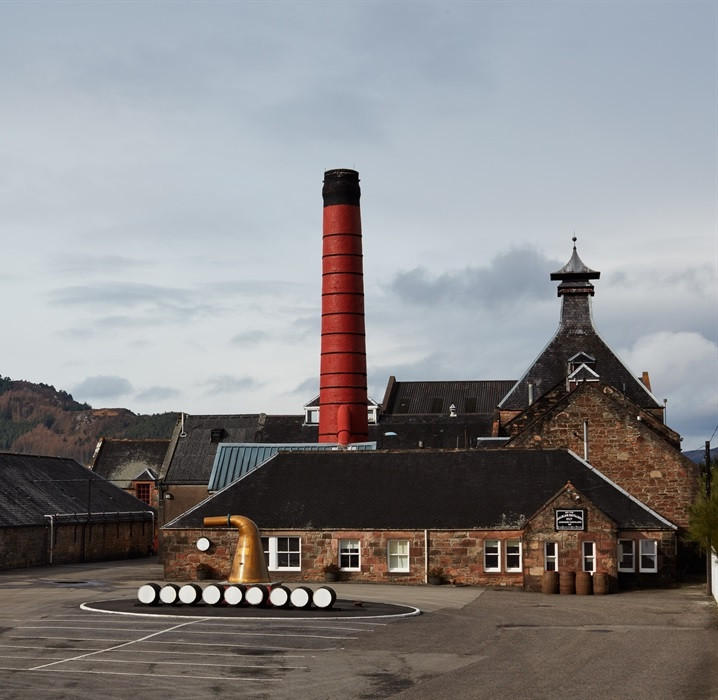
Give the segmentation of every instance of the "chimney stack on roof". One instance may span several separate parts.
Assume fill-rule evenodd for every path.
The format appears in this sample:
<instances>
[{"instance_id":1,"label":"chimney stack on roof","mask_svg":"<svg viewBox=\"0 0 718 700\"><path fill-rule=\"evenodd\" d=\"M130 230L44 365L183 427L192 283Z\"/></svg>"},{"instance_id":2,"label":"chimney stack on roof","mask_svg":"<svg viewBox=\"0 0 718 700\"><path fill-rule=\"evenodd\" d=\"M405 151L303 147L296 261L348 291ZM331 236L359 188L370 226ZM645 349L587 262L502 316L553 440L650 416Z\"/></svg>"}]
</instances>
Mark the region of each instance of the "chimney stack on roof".
<instances>
[{"instance_id":1,"label":"chimney stack on roof","mask_svg":"<svg viewBox=\"0 0 718 700\"><path fill-rule=\"evenodd\" d=\"M325 171L323 194L323 217L322 302L319 431L319 442L334 442L343 445L368 440L367 388L362 247L360 209L359 205L360 193L358 172L347 168Z\"/></svg>"}]
</instances>

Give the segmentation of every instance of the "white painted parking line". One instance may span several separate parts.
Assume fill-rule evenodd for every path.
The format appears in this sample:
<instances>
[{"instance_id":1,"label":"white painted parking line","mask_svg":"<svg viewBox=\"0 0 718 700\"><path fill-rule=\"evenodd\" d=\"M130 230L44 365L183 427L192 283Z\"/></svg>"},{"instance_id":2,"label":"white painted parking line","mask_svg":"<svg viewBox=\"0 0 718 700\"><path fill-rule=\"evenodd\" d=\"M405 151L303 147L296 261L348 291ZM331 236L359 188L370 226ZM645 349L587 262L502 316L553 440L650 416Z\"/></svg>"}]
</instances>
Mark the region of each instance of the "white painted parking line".
<instances>
[{"instance_id":1,"label":"white painted parking line","mask_svg":"<svg viewBox=\"0 0 718 700\"><path fill-rule=\"evenodd\" d=\"M240 643L232 644L183 641L146 641L142 640L132 641L109 639L93 639L57 636L49 637L43 636L21 637L12 636L8 639L34 640L43 639L85 642L114 642L118 645L102 649L96 650L96 653L118 649L129 644L139 643L146 644L180 645L193 646L205 646L248 649L285 651L296 651L303 650L303 647L274 646L260 646ZM310 647L305 650L314 652L323 651L333 651L339 648L337 647L314 648Z\"/></svg>"},{"instance_id":2,"label":"white painted parking line","mask_svg":"<svg viewBox=\"0 0 718 700\"><path fill-rule=\"evenodd\" d=\"M224 681L233 683L239 681L266 682L283 682L284 678L251 677L249 676L204 676L185 674L168 674L146 673L124 672L93 670L79 670L52 668L52 672L58 673L79 674L106 675L159 678L197 679L206 680ZM35 669L24 669L0 668L0 670L31 671L36 671L47 672L48 670L43 668Z\"/></svg>"},{"instance_id":3,"label":"white painted parking line","mask_svg":"<svg viewBox=\"0 0 718 700\"><path fill-rule=\"evenodd\" d=\"M114 649L146 641L158 635L196 623L196 621L190 621L159 632L155 632L139 639L125 642L116 647L112 647L109 649L100 650L86 653L80 656L60 661L53 662L36 667L31 670L36 670L49 667L61 663L98 654Z\"/></svg>"},{"instance_id":4,"label":"white painted parking line","mask_svg":"<svg viewBox=\"0 0 718 700\"><path fill-rule=\"evenodd\" d=\"M306 670L308 666L289 666L275 665L245 664L213 663L186 661L126 660L110 659L102 658L102 664L109 663L128 664L141 665L139 664L152 665L171 665L192 666L201 666L216 667L236 669L248 669L252 668L257 669L286 670ZM95 659L78 659L77 663L87 662L88 663L95 663Z\"/></svg>"},{"instance_id":5,"label":"white painted parking line","mask_svg":"<svg viewBox=\"0 0 718 700\"><path fill-rule=\"evenodd\" d=\"M318 635L295 633L284 633L252 631L245 631L241 632L235 631L232 632L200 631L191 630L193 631L182 633L189 635L210 635L215 636L224 635L234 637L240 636L244 637L248 636L277 637L282 637L322 639L345 640L355 640L359 637Z\"/></svg>"},{"instance_id":6,"label":"white painted parking line","mask_svg":"<svg viewBox=\"0 0 718 700\"><path fill-rule=\"evenodd\" d=\"M357 639L357 637L303 634L279 632L237 631L227 632L205 631L193 631L188 634L207 635L251 636L305 637L308 638L350 640ZM74 626L70 627L64 626L51 627L39 626L19 626L14 629L24 629L61 630L65 629L122 632L136 632L137 630L130 628L108 628L82 627ZM169 632L177 628L176 627L157 630L158 634L164 631Z\"/></svg>"},{"instance_id":7,"label":"white painted parking line","mask_svg":"<svg viewBox=\"0 0 718 700\"><path fill-rule=\"evenodd\" d=\"M31 630L35 629L46 630L63 630L67 629L76 630L91 630L98 631L121 632L137 632L137 628L127 627L90 627L73 625L69 626L65 625L61 626L53 626L44 625L40 626L18 626L13 629L20 630ZM167 628L157 629L156 627L155 631L160 632Z\"/></svg>"}]
</instances>

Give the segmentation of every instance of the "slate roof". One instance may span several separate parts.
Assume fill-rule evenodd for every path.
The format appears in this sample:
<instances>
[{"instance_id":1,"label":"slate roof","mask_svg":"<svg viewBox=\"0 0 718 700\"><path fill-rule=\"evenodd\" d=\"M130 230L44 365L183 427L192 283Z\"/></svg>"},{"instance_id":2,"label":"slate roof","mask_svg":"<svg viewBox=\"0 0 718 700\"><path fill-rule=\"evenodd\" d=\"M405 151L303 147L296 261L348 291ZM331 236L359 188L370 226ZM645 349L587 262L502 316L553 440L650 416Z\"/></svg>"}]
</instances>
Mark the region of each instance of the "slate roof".
<instances>
[{"instance_id":1,"label":"slate roof","mask_svg":"<svg viewBox=\"0 0 718 700\"><path fill-rule=\"evenodd\" d=\"M208 487L209 491L215 491L223 488L252 471L280 451L307 451L336 450L339 445L330 443L242 443L238 444L230 443L221 443L218 447L213 464ZM376 450L376 442L352 443L351 448L359 450Z\"/></svg>"},{"instance_id":2,"label":"slate roof","mask_svg":"<svg viewBox=\"0 0 718 700\"><path fill-rule=\"evenodd\" d=\"M304 425L304 415L239 414L195 415L184 414L184 437L180 436L182 427L180 418L174 432L162 468L165 484L208 484L218 446L222 443L309 443L318 441L318 425ZM221 431L219 442L212 442L212 430Z\"/></svg>"},{"instance_id":3,"label":"slate roof","mask_svg":"<svg viewBox=\"0 0 718 700\"><path fill-rule=\"evenodd\" d=\"M501 410L523 410L529 406L529 383L533 388L533 398L537 399L563 381L577 368L569 365L576 355L588 357L590 366L591 380L597 379L616 388L642 408L661 408L660 404L647 388L623 363L599 335L593 325L590 303L593 287L588 280L598 278L600 273L587 267L579 258L574 244L572 257L562 269L550 275L552 280L562 280L557 292L562 299L561 321L555 334L523 376L507 393L498 404Z\"/></svg>"},{"instance_id":4,"label":"slate roof","mask_svg":"<svg viewBox=\"0 0 718 700\"><path fill-rule=\"evenodd\" d=\"M457 414L461 416L467 414L481 414L492 415L499 402L511 388L516 380L433 381L398 381L392 376L389 381L383 403L382 415L414 415L419 414L448 415L451 404L455 405Z\"/></svg>"},{"instance_id":5,"label":"slate roof","mask_svg":"<svg viewBox=\"0 0 718 700\"><path fill-rule=\"evenodd\" d=\"M48 522L44 515L66 514L63 522L71 521L86 522L89 496L92 520L151 520L152 516L147 505L71 459L4 453L0 453L0 527L44 525Z\"/></svg>"},{"instance_id":6,"label":"slate roof","mask_svg":"<svg viewBox=\"0 0 718 700\"><path fill-rule=\"evenodd\" d=\"M565 380L567 373L568 359L577 352L587 352L596 358L596 364L590 369L597 374L601 382L613 386L626 395L635 403L644 408L659 408L660 405L649 391L628 369L595 331L582 335L574 335L567 328L560 326L556 334L520 380L513 387L499 405L502 410L524 410L528 405L528 384L533 382L535 399L539 397Z\"/></svg>"},{"instance_id":7,"label":"slate roof","mask_svg":"<svg viewBox=\"0 0 718 700\"><path fill-rule=\"evenodd\" d=\"M159 474L170 442L168 439L127 439L103 438L99 440L89 469L122 488L128 488L135 479L155 480Z\"/></svg>"},{"instance_id":8,"label":"slate roof","mask_svg":"<svg viewBox=\"0 0 718 700\"><path fill-rule=\"evenodd\" d=\"M371 452L281 452L260 467L166 525L164 529L202 527L203 517L238 513L252 518L261 529L454 529L475 528L518 529L569 481L623 529L675 529L668 522L654 514L568 450L499 450Z\"/></svg>"},{"instance_id":9,"label":"slate roof","mask_svg":"<svg viewBox=\"0 0 718 700\"><path fill-rule=\"evenodd\" d=\"M379 449L415 449L420 447L453 449L475 447L477 438L491 436L493 416L488 414L459 414L455 419L445 415L396 415L381 416L378 426L369 426L369 438L376 441Z\"/></svg>"}]
</instances>

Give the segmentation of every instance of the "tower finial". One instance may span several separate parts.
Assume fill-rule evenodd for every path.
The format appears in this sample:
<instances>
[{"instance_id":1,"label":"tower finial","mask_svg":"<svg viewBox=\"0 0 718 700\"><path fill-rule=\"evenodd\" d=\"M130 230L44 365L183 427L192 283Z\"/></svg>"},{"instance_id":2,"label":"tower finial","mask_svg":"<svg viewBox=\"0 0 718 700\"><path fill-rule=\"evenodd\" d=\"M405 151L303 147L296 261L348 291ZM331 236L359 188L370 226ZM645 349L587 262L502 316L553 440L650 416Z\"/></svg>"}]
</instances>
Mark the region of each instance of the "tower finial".
<instances>
[{"instance_id":1,"label":"tower finial","mask_svg":"<svg viewBox=\"0 0 718 700\"><path fill-rule=\"evenodd\" d=\"M576 250L576 244L577 238L575 235L575 231L572 239L574 245L573 246L574 250Z\"/></svg>"}]
</instances>

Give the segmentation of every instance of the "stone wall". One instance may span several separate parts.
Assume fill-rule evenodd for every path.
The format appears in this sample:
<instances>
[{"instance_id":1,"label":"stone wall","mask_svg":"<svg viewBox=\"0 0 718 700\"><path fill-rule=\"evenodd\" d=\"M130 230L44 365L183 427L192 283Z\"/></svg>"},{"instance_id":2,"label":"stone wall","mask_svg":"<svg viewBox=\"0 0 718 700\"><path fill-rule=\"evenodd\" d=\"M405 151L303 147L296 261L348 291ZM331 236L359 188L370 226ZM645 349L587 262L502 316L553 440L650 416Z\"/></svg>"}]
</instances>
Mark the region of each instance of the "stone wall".
<instances>
[{"instance_id":1,"label":"stone wall","mask_svg":"<svg viewBox=\"0 0 718 700\"><path fill-rule=\"evenodd\" d=\"M299 536L301 540L301 571L270 571L271 578L288 582L320 581L324 579L323 566L339 561L339 539L358 539L361 544L361 572L341 572L339 580L369 582L425 583L425 550L424 531L335 530L331 531L263 530L262 536ZM523 576L521 572L486 573L483 567L484 540L489 539L521 539L521 531L429 531L429 568L439 567L444 570L445 579L459 583L492 586L523 586ZM201 564L209 565L215 579L226 579L230 571L231 561L238 537L236 529L203 529L186 530L163 529L161 549L166 581L188 581L197 579L197 567ZM392 539L409 540L410 571L406 573L388 572L387 552L388 542ZM210 550L201 554L194 545L200 536L207 536L213 544Z\"/></svg>"},{"instance_id":2,"label":"stone wall","mask_svg":"<svg viewBox=\"0 0 718 700\"><path fill-rule=\"evenodd\" d=\"M689 509L695 498L698 487L698 467L671 445L668 440L638 417L641 410L610 387L593 388L586 384L575 391L567 402L545 414L512 439L509 446L520 448L569 448L581 457L584 453L583 432L584 420L588 421L589 462L605 475L645 504L678 526L684 528L688 525Z\"/></svg>"},{"instance_id":3,"label":"stone wall","mask_svg":"<svg viewBox=\"0 0 718 700\"><path fill-rule=\"evenodd\" d=\"M153 535L152 523L148 520L139 522L111 522L67 524L56 524L54 530L53 564L60 564L139 557L146 556L152 553ZM48 526L10 527L0 529L0 569L11 569L50 565L50 530Z\"/></svg>"},{"instance_id":4,"label":"stone wall","mask_svg":"<svg viewBox=\"0 0 718 700\"><path fill-rule=\"evenodd\" d=\"M544 542L556 542L558 546L558 571L582 572L582 542L595 542L596 572L605 573L615 582L617 573L616 564L617 548L616 539L617 531L615 523L591 503L589 499L569 484L537 514L527 525L525 529L526 545L524 567L526 572L525 587L529 590L540 590L542 577L545 569ZM555 509L584 509L585 515L586 531L573 531L569 530L555 531Z\"/></svg>"}]
</instances>

